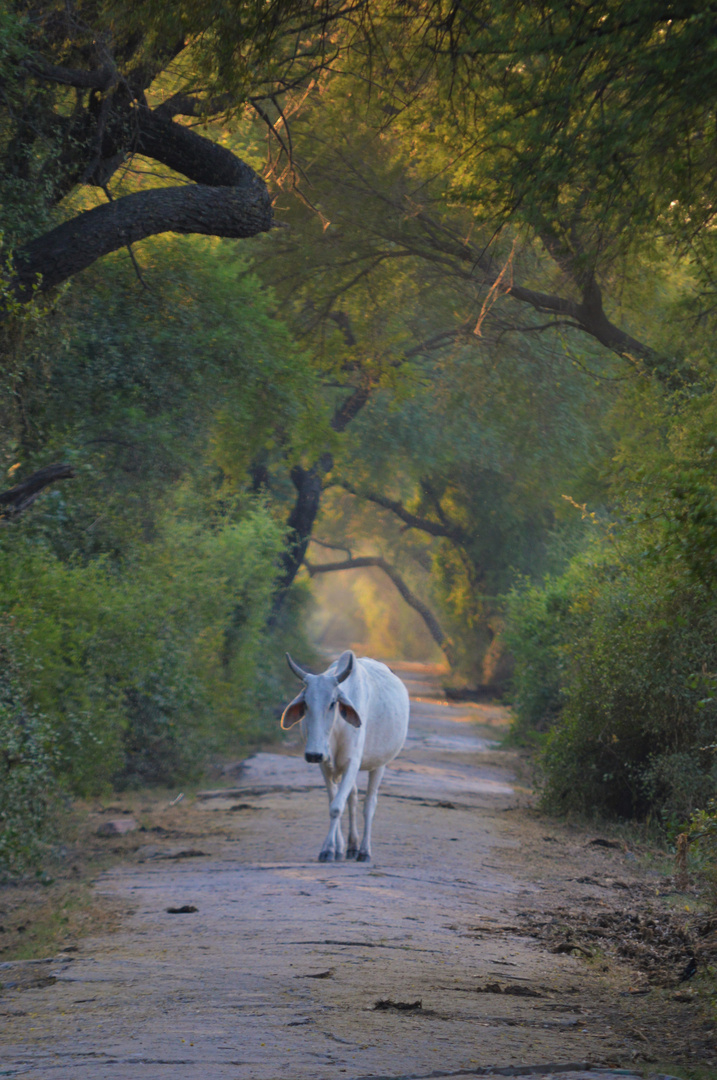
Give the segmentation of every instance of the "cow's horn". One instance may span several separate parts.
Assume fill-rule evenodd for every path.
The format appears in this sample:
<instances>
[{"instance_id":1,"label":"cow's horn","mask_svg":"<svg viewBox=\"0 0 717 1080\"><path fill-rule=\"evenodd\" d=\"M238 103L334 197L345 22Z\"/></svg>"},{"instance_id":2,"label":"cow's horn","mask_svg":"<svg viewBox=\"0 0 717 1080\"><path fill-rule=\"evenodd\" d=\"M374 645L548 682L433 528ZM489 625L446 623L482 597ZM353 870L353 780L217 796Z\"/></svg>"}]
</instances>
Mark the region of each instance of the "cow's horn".
<instances>
[{"instance_id":1,"label":"cow's horn","mask_svg":"<svg viewBox=\"0 0 717 1080\"><path fill-rule=\"evenodd\" d=\"M286 656L287 662L292 672L303 682L307 682L310 674L306 672L295 663L287 651Z\"/></svg>"},{"instance_id":2,"label":"cow's horn","mask_svg":"<svg viewBox=\"0 0 717 1080\"><path fill-rule=\"evenodd\" d=\"M355 657L353 651L347 649L341 656L338 662L339 666L335 677L338 683L343 682L352 672Z\"/></svg>"}]
</instances>

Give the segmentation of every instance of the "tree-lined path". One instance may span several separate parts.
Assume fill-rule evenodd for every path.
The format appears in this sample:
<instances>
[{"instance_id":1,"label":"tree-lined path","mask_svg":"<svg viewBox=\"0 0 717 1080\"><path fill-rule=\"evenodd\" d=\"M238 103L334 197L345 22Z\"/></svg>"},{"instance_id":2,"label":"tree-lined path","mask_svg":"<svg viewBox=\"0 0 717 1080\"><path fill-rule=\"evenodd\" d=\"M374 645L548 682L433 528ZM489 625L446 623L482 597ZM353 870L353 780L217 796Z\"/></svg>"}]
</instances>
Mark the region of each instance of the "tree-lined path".
<instances>
[{"instance_id":1,"label":"tree-lined path","mask_svg":"<svg viewBox=\"0 0 717 1080\"><path fill-rule=\"evenodd\" d=\"M402 668L413 695L409 745L388 773L377 811L373 863L316 863L327 814L318 771L296 756L260 753L227 781L227 791L170 808L131 862L102 876L96 889L124 912L117 933L81 941L78 949L33 968L48 985L11 988L33 965L9 965L3 970L1 1075L46 1080L191 1080L472 1076L492 1066L514 1075L574 1065L580 1076L621 1064L624 1069L659 1049L647 1024L669 1025L656 1008L657 990L643 996L629 994L640 975L605 958L588 960L574 950L551 951L530 933L541 913L546 922L570 905L597 908L617 895L609 887L619 877L621 893L653 887L622 850L585 844L590 835L554 827L529 810L530 796L511 770L518 758L496 750L492 738L506 721L505 710L492 706L446 704L434 696L431 674Z\"/></svg>"}]
</instances>

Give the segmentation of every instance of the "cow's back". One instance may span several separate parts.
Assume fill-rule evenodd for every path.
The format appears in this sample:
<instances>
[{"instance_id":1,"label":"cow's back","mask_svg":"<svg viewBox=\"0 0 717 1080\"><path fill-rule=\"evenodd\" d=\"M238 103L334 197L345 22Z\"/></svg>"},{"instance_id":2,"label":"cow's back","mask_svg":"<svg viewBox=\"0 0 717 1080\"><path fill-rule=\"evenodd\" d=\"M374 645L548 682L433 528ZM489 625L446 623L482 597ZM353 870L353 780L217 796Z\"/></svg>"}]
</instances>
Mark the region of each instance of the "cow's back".
<instances>
[{"instance_id":1,"label":"cow's back","mask_svg":"<svg viewBox=\"0 0 717 1080\"><path fill-rule=\"evenodd\" d=\"M371 770L392 760L402 749L407 735L409 716L409 697L405 685L384 663L368 658L359 658L356 662L356 667L345 683L347 693L356 704L365 728L365 737L361 768Z\"/></svg>"}]
</instances>

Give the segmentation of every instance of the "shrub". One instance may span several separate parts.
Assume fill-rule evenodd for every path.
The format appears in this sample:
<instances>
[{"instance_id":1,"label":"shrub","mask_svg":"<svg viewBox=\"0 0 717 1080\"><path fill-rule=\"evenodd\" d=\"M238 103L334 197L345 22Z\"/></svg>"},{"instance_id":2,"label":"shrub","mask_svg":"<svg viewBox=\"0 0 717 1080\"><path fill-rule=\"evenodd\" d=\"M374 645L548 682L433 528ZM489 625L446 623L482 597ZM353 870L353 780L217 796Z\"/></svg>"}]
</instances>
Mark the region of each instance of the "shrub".
<instances>
[{"instance_id":1,"label":"shrub","mask_svg":"<svg viewBox=\"0 0 717 1080\"><path fill-rule=\"evenodd\" d=\"M657 815L664 821L683 821L710 797L717 779L716 759L706 745L715 741L717 710L708 673L717 669L717 611L708 592L678 570L646 557L638 544L619 553L604 541L573 561L563 578L516 592L511 600L511 640L517 657L516 690L517 730L521 732L550 729L542 759L545 778L543 801L551 810L593 812L624 817Z\"/></svg>"},{"instance_id":2,"label":"shrub","mask_svg":"<svg viewBox=\"0 0 717 1080\"><path fill-rule=\"evenodd\" d=\"M52 745L54 769L65 789L74 794L95 794L115 782L125 785L151 780L170 783L198 768L209 751L257 726L255 704L259 691L255 672L266 640L265 629L282 537L280 528L261 505L245 512L239 521L216 521L212 530L177 516L166 521L159 538L118 568L99 558L87 564L63 562L40 544L28 545L18 533L0 553L4 603L23 636L26 654L22 667L22 692L32 713L43 716Z\"/></svg>"},{"instance_id":3,"label":"shrub","mask_svg":"<svg viewBox=\"0 0 717 1080\"><path fill-rule=\"evenodd\" d=\"M699 878L707 885L707 898L712 908L717 908L717 799L711 798L704 809L698 811L692 816L685 838L689 844L689 864Z\"/></svg>"},{"instance_id":4,"label":"shrub","mask_svg":"<svg viewBox=\"0 0 717 1080\"><path fill-rule=\"evenodd\" d=\"M19 873L38 866L46 849L46 842L52 832L53 811L57 793L52 768L52 739L44 718L32 709L26 700L18 657L21 652L20 635L8 617L0 617L0 872Z\"/></svg>"},{"instance_id":5,"label":"shrub","mask_svg":"<svg viewBox=\"0 0 717 1080\"><path fill-rule=\"evenodd\" d=\"M506 643L515 658L516 664L512 682L511 698L515 717L513 733L520 740L530 739L532 735L545 733L554 723L560 714L564 701L563 689L564 643L570 611L569 584L567 579L547 579L542 588L526 581L511 591L507 599Z\"/></svg>"}]
</instances>

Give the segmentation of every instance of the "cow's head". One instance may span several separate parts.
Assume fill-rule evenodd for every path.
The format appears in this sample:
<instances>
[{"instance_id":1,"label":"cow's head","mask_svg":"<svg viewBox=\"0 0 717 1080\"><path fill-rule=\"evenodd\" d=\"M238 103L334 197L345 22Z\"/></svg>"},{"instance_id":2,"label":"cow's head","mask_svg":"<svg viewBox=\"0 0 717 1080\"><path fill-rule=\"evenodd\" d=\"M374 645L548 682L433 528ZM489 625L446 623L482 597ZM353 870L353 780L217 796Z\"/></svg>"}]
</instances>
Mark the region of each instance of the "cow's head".
<instances>
[{"instance_id":1,"label":"cow's head","mask_svg":"<svg viewBox=\"0 0 717 1080\"><path fill-rule=\"evenodd\" d=\"M306 738L305 757L307 761L317 763L330 760L329 736L337 717L357 728L361 726L361 720L356 708L341 685L352 672L356 660L353 651L346 651L325 673L316 675L306 672L297 665L287 652L287 661L292 671L304 684L302 691L286 708L281 719L282 728L287 729L303 719Z\"/></svg>"}]
</instances>

